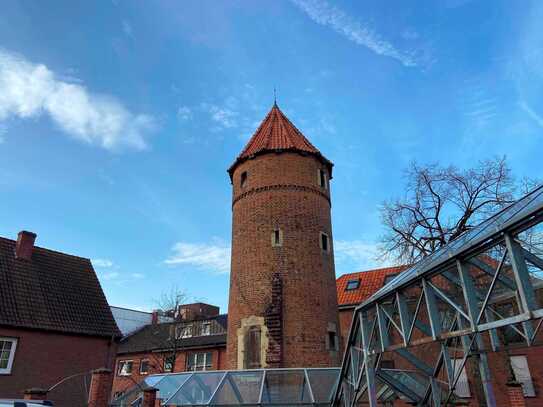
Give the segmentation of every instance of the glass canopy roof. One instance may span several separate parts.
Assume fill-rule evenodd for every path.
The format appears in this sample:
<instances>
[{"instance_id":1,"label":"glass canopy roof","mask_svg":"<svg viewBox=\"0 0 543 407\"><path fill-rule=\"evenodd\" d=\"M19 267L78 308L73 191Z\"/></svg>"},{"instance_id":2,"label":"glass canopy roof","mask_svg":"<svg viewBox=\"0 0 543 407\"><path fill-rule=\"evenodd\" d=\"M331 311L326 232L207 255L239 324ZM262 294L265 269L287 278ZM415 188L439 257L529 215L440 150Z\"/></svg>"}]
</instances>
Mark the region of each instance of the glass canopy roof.
<instances>
[{"instance_id":1,"label":"glass canopy roof","mask_svg":"<svg viewBox=\"0 0 543 407\"><path fill-rule=\"evenodd\" d=\"M340 371L340 368L300 368L298 369L270 369L231 371L212 371L188 372L152 375L147 377L139 384L112 402L110 406L121 407L140 407L142 398L142 390L153 387L158 389L157 397L161 400L161 406L235 406L292 405L329 406L335 393Z\"/></svg>"},{"instance_id":2,"label":"glass canopy roof","mask_svg":"<svg viewBox=\"0 0 543 407\"><path fill-rule=\"evenodd\" d=\"M373 303L377 299L385 296L398 287L407 283L415 279L419 276L439 267L453 257L475 246L475 245L486 241L505 228L514 225L527 216L527 215L543 208L543 185L517 201L501 210L472 229L461 235L457 238L417 263L412 267L404 271L391 280L390 282L377 291L359 307L363 307L367 304Z\"/></svg>"}]
</instances>

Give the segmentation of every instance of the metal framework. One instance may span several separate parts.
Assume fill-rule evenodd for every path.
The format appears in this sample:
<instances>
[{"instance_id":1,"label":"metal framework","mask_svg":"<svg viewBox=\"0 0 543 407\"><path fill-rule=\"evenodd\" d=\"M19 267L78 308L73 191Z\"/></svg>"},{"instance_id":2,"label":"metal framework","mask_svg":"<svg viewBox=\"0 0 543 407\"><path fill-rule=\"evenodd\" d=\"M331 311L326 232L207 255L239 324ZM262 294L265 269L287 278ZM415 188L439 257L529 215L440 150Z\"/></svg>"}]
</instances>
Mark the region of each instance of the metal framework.
<instances>
[{"instance_id":1,"label":"metal framework","mask_svg":"<svg viewBox=\"0 0 543 407\"><path fill-rule=\"evenodd\" d=\"M334 396L333 406L349 407L364 404L372 407L383 401L383 396L391 393L407 402L421 406L436 406L450 405L455 397L455 391L459 378L468 359L478 368L485 400L488 406L496 406L487 352L506 349L521 338L524 347L539 344L538 334L543 320L543 307L540 290L543 286L543 252L540 245L543 241L543 187L540 187L467 232L427 258L400 274L355 309L342 366L339 385ZM402 369L386 369L389 359L401 364Z\"/></svg>"}]
</instances>

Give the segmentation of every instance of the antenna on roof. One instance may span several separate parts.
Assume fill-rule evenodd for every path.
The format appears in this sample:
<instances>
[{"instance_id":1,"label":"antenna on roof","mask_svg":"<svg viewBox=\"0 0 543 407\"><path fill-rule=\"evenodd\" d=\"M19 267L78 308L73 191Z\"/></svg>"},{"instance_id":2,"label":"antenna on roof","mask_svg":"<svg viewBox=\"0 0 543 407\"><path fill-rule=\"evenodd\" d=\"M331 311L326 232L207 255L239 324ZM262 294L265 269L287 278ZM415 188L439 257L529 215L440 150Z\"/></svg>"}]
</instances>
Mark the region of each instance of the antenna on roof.
<instances>
[{"instance_id":1,"label":"antenna on roof","mask_svg":"<svg viewBox=\"0 0 543 407\"><path fill-rule=\"evenodd\" d=\"M278 106L277 105L276 89L274 85L274 87L274 106Z\"/></svg>"}]
</instances>

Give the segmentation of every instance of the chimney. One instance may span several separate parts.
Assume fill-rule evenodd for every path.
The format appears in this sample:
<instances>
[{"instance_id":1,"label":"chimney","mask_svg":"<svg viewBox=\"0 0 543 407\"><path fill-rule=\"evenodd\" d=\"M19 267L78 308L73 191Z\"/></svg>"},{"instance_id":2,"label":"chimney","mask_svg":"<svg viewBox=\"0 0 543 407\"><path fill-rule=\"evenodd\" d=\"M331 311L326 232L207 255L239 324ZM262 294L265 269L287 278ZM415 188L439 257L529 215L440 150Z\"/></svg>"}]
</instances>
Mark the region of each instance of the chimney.
<instances>
[{"instance_id":1,"label":"chimney","mask_svg":"<svg viewBox=\"0 0 543 407\"><path fill-rule=\"evenodd\" d=\"M154 325L158 324L159 320L159 310L153 310L151 314L151 324Z\"/></svg>"},{"instance_id":2,"label":"chimney","mask_svg":"<svg viewBox=\"0 0 543 407\"><path fill-rule=\"evenodd\" d=\"M18 235L15 252L15 255L17 259L31 260L34 243L37 235L35 233L27 231L20 231Z\"/></svg>"}]
</instances>

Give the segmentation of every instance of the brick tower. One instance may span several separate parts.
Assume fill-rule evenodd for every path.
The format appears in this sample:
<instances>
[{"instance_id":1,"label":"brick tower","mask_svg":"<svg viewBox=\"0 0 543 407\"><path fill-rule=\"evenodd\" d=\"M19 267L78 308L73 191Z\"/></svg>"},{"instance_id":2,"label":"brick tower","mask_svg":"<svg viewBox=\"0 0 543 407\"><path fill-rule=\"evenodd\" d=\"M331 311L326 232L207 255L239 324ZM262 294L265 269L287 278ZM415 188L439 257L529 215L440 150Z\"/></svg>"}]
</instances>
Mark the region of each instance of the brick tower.
<instances>
[{"instance_id":1,"label":"brick tower","mask_svg":"<svg viewBox=\"0 0 543 407\"><path fill-rule=\"evenodd\" d=\"M242 369L264 367L320 367L340 365L337 300L332 239L330 194L329 185L333 164L319 152L274 104L271 110L241 153L228 171L233 185L232 253L228 318L227 358L230 369Z\"/></svg>"}]
</instances>

